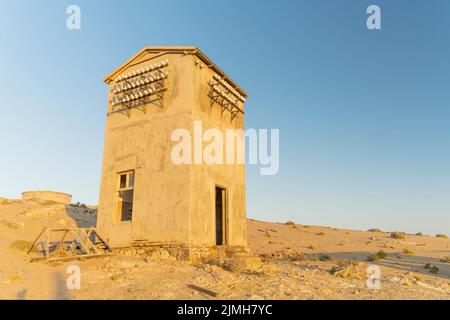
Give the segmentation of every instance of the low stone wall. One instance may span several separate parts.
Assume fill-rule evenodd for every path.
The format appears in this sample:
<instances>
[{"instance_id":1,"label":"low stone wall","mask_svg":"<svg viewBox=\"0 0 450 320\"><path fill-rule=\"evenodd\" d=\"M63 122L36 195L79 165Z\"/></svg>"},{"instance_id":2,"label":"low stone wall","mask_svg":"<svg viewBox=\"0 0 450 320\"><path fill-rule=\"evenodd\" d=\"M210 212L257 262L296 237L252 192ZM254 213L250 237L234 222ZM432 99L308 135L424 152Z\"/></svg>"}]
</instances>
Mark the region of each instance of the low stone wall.
<instances>
[{"instance_id":1,"label":"low stone wall","mask_svg":"<svg viewBox=\"0 0 450 320\"><path fill-rule=\"evenodd\" d=\"M70 204L72 200L72 195L66 193L50 191L27 191L22 193L22 200L34 200L49 201L62 204Z\"/></svg>"}]
</instances>

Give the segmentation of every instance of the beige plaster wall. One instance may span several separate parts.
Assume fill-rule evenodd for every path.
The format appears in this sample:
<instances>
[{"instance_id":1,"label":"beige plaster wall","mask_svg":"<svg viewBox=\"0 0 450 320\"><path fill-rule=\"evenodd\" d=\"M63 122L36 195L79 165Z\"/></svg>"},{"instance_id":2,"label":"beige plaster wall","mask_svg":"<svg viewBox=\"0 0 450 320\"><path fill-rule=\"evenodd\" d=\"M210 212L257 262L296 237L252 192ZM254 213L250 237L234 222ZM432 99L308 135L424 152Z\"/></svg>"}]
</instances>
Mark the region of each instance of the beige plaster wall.
<instances>
[{"instance_id":1,"label":"beige plaster wall","mask_svg":"<svg viewBox=\"0 0 450 320\"><path fill-rule=\"evenodd\" d=\"M164 100L165 105L164 110L152 105L148 106L146 114L139 110L132 110L129 118L122 114L114 114L107 117L106 122L103 164L97 228L113 247L122 247L129 246L131 240L144 240L156 242L177 242L185 244L210 246L215 244L215 214L214 197L216 184L226 187L228 194L228 245L246 245L245 196L245 165L175 165L171 159L171 151L175 143L170 140L173 130L182 128L192 129L194 120L202 120L204 128L215 127L224 130L228 128L243 128L244 122L242 114L231 123L229 113L221 114L219 105L210 108L208 95L209 87L208 82L214 73L207 67L200 69L196 63L196 55L168 54L154 58L148 53L128 67L127 72L167 58L169 62L169 77L166 81L167 90ZM133 222L119 222L116 216L116 201L119 171L135 170ZM110 92L108 101L113 97Z\"/></svg>"},{"instance_id":2,"label":"beige plaster wall","mask_svg":"<svg viewBox=\"0 0 450 320\"><path fill-rule=\"evenodd\" d=\"M177 128L189 128L189 104L192 94L192 66L183 62L183 55L169 54L142 62L130 67L128 71L165 59L169 59L169 77L166 81L168 90L165 95L163 109L154 105L149 105L145 114L139 110L131 110L130 118L122 114L113 114L107 117L106 124L103 166L100 195L98 224L99 232L105 235L113 246L129 246L130 234L132 239L143 239L151 241L177 241L187 243L189 232L188 215L189 183L189 168L173 164L170 157L172 144L170 137L173 130ZM133 222L118 222L114 212L117 193L117 172L135 170Z\"/></svg>"},{"instance_id":3,"label":"beige plaster wall","mask_svg":"<svg viewBox=\"0 0 450 320\"><path fill-rule=\"evenodd\" d=\"M193 165L191 172L191 205L190 209L191 231L191 240L193 244L210 246L215 244L215 189L216 185L227 189L227 218L225 235L227 239L226 244L247 246L246 227L245 175L245 164L215 164L213 165ZM210 89L209 82L215 73L210 69L194 63L194 99L192 111L192 127L195 120L202 120L203 132L211 128L217 128L225 135L226 129L244 129L244 117L241 113L231 122L231 114L227 111L221 112L221 108L217 103L210 107L210 99L207 95ZM223 153L225 157L225 139ZM205 141L204 146L209 143Z\"/></svg>"}]
</instances>

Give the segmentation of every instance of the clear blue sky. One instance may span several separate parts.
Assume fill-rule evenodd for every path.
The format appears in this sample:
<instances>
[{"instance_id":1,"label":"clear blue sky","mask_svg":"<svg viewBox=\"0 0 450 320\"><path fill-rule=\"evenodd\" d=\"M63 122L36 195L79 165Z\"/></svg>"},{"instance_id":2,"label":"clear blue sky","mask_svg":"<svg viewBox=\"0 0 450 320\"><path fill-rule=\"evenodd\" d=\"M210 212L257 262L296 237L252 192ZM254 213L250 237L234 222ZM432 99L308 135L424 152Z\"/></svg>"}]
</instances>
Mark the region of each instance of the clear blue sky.
<instances>
[{"instance_id":1,"label":"clear blue sky","mask_svg":"<svg viewBox=\"0 0 450 320\"><path fill-rule=\"evenodd\" d=\"M248 91L250 98L246 106L246 125L250 128L280 128L280 170L277 176L259 176L257 167L249 167L247 177L247 209L248 217L276 221L294 220L300 223L364 229L372 227L413 232L450 233L450 1L241 1L55 1L0 1L0 75L1 118L0 196L19 197L21 191L32 189L51 189L73 193L75 202L96 203L98 198L107 93L102 78L146 45L196 45ZM369 4L378 4L382 11L382 31L369 31L366 27L366 9ZM82 13L82 30L71 31L66 28L66 7L71 4L80 5Z\"/></svg>"}]
</instances>

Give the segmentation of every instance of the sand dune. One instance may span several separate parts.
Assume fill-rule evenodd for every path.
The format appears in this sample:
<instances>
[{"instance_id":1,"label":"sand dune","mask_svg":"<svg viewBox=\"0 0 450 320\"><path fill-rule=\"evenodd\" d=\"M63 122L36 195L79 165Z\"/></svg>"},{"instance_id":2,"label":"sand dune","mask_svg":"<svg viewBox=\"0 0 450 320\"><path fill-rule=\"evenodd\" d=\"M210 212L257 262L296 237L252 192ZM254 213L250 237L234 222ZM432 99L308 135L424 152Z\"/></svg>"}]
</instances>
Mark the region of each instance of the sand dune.
<instances>
[{"instance_id":1,"label":"sand dune","mask_svg":"<svg viewBox=\"0 0 450 320\"><path fill-rule=\"evenodd\" d=\"M262 257L263 263L259 269L240 272L231 272L224 269L219 263L191 262L168 259L155 260L141 256L111 256L82 261L59 263L49 265L45 263L30 263L20 244L32 241L43 226L95 225L96 212L94 207L74 206L44 202L13 200L0 198L0 299L232 299L450 299L450 263L445 258L450 256L450 239L431 236L405 235L403 239L392 238L390 232L371 232L339 229L288 223L271 223L253 220L247 220L249 247L253 253ZM74 263L80 266L82 274L81 290L68 290L65 284L67 266ZM371 265L379 266L381 271L381 289L367 289L367 268ZM216 292L218 297L213 297L189 287L190 283ZM372 256L381 251L388 256L372 261L367 261L368 256Z\"/></svg>"}]
</instances>

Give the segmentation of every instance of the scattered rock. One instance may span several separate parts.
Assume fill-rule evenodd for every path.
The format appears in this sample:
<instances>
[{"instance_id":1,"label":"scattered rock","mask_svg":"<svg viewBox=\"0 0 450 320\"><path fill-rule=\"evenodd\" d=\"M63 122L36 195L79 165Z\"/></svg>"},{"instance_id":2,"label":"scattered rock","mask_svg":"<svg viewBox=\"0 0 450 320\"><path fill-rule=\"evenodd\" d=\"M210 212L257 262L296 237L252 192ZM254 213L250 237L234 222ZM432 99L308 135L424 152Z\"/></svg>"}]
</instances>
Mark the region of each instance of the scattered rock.
<instances>
[{"instance_id":1,"label":"scattered rock","mask_svg":"<svg viewBox=\"0 0 450 320\"><path fill-rule=\"evenodd\" d=\"M164 260L168 259L170 256L169 252L167 250L163 249L162 249L160 250L159 251L159 259Z\"/></svg>"},{"instance_id":2,"label":"scattered rock","mask_svg":"<svg viewBox=\"0 0 450 320\"><path fill-rule=\"evenodd\" d=\"M404 248L403 251L404 254L409 255L414 255L414 252L411 250L407 248Z\"/></svg>"},{"instance_id":3,"label":"scattered rock","mask_svg":"<svg viewBox=\"0 0 450 320\"><path fill-rule=\"evenodd\" d=\"M402 285L410 287L408 286L412 286L412 281L408 278L410 277L405 276L404 277L400 279L399 283Z\"/></svg>"},{"instance_id":4,"label":"scattered rock","mask_svg":"<svg viewBox=\"0 0 450 320\"><path fill-rule=\"evenodd\" d=\"M262 262L260 258L256 257L235 257L237 258L225 259L225 260L223 264L223 268L226 270L233 272L240 272L249 271L251 272L256 271L261 268L262 264Z\"/></svg>"},{"instance_id":5,"label":"scattered rock","mask_svg":"<svg viewBox=\"0 0 450 320\"><path fill-rule=\"evenodd\" d=\"M342 278L355 279L360 280L365 279L366 275L365 274L361 269L358 263L356 262L348 261L344 261L346 262L342 262L337 266L333 267L330 271L330 273L336 277Z\"/></svg>"},{"instance_id":6,"label":"scattered rock","mask_svg":"<svg viewBox=\"0 0 450 320\"><path fill-rule=\"evenodd\" d=\"M396 276L392 276L386 279L390 282L396 283L400 282L400 278Z\"/></svg>"},{"instance_id":7,"label":"scattered rock","mask_svg":"<svg viewBox=\"0 0 450 320\"><path fill-rule=\"evenodd\" d=\"M120 273L116 273L111 276L111 280L115 281L119 281L119 280L123 279L123 275Z\"/></svg>"},{"instance_id":8,"label":"scattered rock","mask_svg":"<svg viewBox=\"0 0 450 320\"><path fill-rule=\"evenodd\" d=\"M286 249L288 250L277 251L272 254L273 257L280 259L294 261L305 261L306 259L305 255L302 252L290 249Z\"/></svg>"},{"instance_id":9,"label":"scattered rock","mask_svg":"<svg viewBox=\"0 0 450 320\"><path fill-rule=\"evenodd\" d=\"M398 239L405 239L405 233L403 232L394 232L392 233L391 234L391 238Z\"/></svg>"},{"instance_id":10,"label":"scattered rock","mask_svg":"<svg viewBox=\"0 0 450 320\"><path fill-rule=\"evenodd\" d=\"M13 229L21 229L25 227L25 224L7 220L0 220L0 226L2 226Z\"/></svg>"},{"instance_id":11,"label":"scattered rock","mask_svg":"<svg viewBox=\"0 0 450 320\"><path fill-rule=\"evenodd\" d=\"M176 257L172 256L167 250L162 248L159 248L155 250L149 255L150 260L163 260L172 259L174 260L178 258L178 256Z\"/></svg>"}]
</instances>

